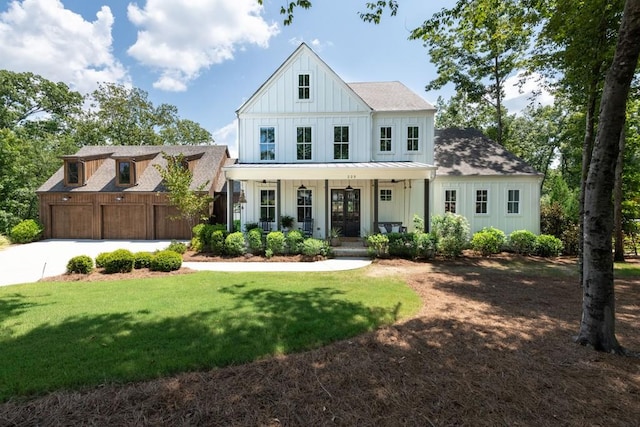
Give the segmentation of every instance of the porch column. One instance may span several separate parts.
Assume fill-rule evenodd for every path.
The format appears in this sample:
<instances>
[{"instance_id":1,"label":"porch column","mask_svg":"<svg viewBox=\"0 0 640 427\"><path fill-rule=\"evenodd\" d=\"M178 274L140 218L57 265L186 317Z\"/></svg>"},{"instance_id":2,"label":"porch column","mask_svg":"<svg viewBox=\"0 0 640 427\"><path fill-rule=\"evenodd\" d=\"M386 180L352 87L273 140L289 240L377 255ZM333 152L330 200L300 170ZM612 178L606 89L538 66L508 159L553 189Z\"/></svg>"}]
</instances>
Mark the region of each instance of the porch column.
<instances>
[{"instance_id":1,"label":"porch column","mask_svg":"<svg viewBox=\"0 0 640 427\"><path fill-rule=\"evenodd\" d=\"M233 198L234 194L233 189L234 185L234 181L228 178L227 183L227 230L229 233L233 232L233 206L234 202Z\"/></svg>"},{"instance_id":2,"label":"porch column","mask_svg":"<svg viewBox=\"0 0 640 427\"><path fill-rule=\"evenodd\" d=\"M374 203L373 222L371 230L372 230L374 234L376 231L376 226L378 222L378 212L379 208L378 201L378 183L379 183L378 179L374 179L374 193L373 195Z\"/></svg>"},{"instance_id":3,"label":"porch column","mask_svg":"<svg viewBox=\"0 0 640 427\"><path fill-rule=\"evenodd\" d=\"M429 179L425 179L424 182L424 221L425 233L430 231L430 189L429 183L430 183Z\"/></svg>"},{"instance_id":4,"label":"porch column","mask_svg":"<svg viewBox=\"0 0 640 427\"><path fill-rule=\"evenodd\" d=\"M276 182L276 219L275 217L276 225L275 223L276 230L280 230L280 226L281 210L282 206L281 205L281 181L279 178Z\"/></svg>"},{"instance_id":5,"label":"porch column","mask_svg":"<svg viewBox=\"0 0 640 427\"><path fill-rule=\"evenodd\" d=\"M329 194L328 180L325 179L324 183L325 203L325 225L324 229L325 237L326 239L329 235L329 228L331 211L331 207L329 203L330 199Z\"/></svg>"}]
</instances>

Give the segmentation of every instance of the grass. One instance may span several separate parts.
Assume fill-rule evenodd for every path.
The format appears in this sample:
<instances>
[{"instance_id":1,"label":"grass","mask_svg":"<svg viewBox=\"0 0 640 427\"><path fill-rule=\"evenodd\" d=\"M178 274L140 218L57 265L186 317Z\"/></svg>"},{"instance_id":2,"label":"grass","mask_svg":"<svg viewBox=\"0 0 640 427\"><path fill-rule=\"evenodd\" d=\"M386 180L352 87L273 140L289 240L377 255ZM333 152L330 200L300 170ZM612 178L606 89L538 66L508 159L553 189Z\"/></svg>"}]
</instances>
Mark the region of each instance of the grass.
<instances>
[{"instance_id":1,"label":"grass","mask_svg":"<svg viewBox=\"0 0 640 427\"><path fill-rule=\"evenodd\" d=\"M626 262L622 263L614 263L614 274L616 278L626 278L640 276L640 263L629 263Z\"/></svg>"},{"instance_id":2,"label":"grass","mask_svg":"<svg viewBox=\"0 0 640 427\"><path fill-rule=\"evenodd\" d=\"M421 304L417 295L402 281L388 277L376 278L366 277L363 270L331 273L228 273L206 272L150 279L97 282L45 282L0 288L0 345L2 349L0 368L0 402L12 397L34 395L54 390L149 379L187 371L204 370L317 347L336 340L356 335L415 313Z\"/></svg>"}]
</instances>

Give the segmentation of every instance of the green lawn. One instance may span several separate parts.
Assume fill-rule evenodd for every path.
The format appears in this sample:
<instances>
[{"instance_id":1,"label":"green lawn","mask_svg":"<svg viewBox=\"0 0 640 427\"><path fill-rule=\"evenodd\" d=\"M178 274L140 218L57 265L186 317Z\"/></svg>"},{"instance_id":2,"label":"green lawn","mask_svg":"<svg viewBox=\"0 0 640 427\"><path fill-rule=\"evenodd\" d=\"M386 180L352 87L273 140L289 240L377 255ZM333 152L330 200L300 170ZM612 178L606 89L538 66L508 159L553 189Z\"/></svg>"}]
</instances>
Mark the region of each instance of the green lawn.
<instances>
[{"instance_id":1,"label":"green lawn","mask_svg":"<svg viewBox=\"0 0 640 427\"><path fill-rule=\"evenodd\" d=\"M12 397L37 394L57 389L148 379L191 370L203 370L311 348L370 330L416 312L421 304L418 296L399 279L366 277L366 270L329 273L227 273L205 272L151 279L98 282L45 282L0 288L0 402Z\"/></svg>"}]
</instances>

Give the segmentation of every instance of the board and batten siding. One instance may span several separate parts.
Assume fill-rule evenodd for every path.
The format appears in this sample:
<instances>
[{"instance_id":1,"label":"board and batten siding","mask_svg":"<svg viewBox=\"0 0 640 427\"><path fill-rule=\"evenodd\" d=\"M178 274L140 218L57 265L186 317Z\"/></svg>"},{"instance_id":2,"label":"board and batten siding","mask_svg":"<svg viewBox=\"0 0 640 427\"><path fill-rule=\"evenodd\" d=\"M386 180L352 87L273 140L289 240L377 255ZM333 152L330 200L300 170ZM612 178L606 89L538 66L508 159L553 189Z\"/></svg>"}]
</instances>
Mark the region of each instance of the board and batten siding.
<instances>
[{"instance_id":1,"label":"board and batten siding","mask_svg":"<svg viewBox=\"0 0 640 427\"><path fill-rule=\"evenodd\" d=\"M431 198L432 214L437 215L444 215L445 190L456 190L457 202L456 213L465 216L469 222L471 233L479 231L485 227L493 227L501 230L508 236L512 231L525 229L539 235L540 230L540 178L536 176L484 177L475 176L467 177L437 176L433 183ZM520 214L507 214L507 206L508 190L520 190ZM476 214L476 190L488 190L488 214Z\"/></svg>"},{"instance_id":2,"label":"board and batten siding","mask_svg":"<svg viewBox=\"0 0 640 427\"><path fill-rule=\"evenodd\" d=\"M434 138L434 112L425 112L422 114L410 114L399 112L397 113L375 113L373 117L372 134L371 139L372 159L375 161L411 161L429 164L433 164ZM380 152L380 127L392 127L392 148L391 152ZM415 152L407 151L408 126L417 126L419 130L419 150Z\"/></svg>"}]
</instances>

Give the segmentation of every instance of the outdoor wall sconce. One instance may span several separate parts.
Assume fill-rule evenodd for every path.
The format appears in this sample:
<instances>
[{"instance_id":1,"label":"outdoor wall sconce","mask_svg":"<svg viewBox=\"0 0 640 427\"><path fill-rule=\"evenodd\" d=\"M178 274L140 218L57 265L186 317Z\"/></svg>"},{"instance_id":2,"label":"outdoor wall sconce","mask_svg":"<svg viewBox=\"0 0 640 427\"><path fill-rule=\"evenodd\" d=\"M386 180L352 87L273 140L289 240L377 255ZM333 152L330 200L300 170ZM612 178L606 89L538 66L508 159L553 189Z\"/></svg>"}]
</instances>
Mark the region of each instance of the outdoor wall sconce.
<instances>
[{"instance_id":1,"label":"outdoor wall sconce","mask_svg":"<svg viewBox=\"0 0 640 427\"><path fill-rule=\"evenodd\" d=\"M238 201L239 203L243 204L247 202L246 196L244 190L241 190Z\"/></svg>"},{"instance_id":2,"label":"outdoor wall sconce","mask_svg":"<svg viewBox=\"0 0 640 427\"><path fill-rule=\"evenodd\" d=\"M305 184L301 184L298 188L298 190L306 190L307 188L307 187L303 185Z\"/></svg>"},{"instance_id":3,"label":"outdoor wall sconce","mask_svg":"<svg viewBox=\"0 0 640 427\"><path fill-rule=\"evenodd\" d=\"M66 201L65 202L71 199L71 196L63 196L62 199L62 201Z\"/></svg>"},{"instance_id":4,"label":"outdoor wall sconce","mask_svg":"<svg viewBox=\"0 0 640 427\"><path fill-rule=\"evenodd\" d=\"M124 200L125 196L124 198L124 195L119 195L121 196L117 196L115 199L116 201L120 201Z\"/></svg>"}]
</instances>

